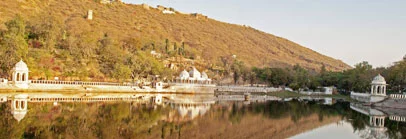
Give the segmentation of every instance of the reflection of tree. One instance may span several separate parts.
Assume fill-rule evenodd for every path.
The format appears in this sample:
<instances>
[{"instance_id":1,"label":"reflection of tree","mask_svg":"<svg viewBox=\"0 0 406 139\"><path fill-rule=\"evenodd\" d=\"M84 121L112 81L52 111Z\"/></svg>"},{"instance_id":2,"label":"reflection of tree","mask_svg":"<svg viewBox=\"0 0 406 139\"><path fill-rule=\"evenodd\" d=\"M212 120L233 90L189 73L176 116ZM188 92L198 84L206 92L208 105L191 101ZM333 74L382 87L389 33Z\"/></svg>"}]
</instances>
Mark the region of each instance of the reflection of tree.
<instances>
[{"instance_id":1,"label":"reflection of tree","mask_svg":"<svg viewBox=\"0 0 406 139\"><path fill-rule=\"evenodd\" d=\"M3 138L79 138L131 138L135 136L147 135L152 126L157 123L162 114L168 110L160 107L155 108L142 106L135 108L128 103L63 103L60 105L55 107L50 104L34 104L30 103L29 112L25 118L19 123L15 120L13 118L9 111L10 108L4 103L0 105L0 135Z\"/></svg>"},{"instance_id":2,"label":"reflection of tree","mask_svg":"<svg viewBox=\"0 0 406 139\"><path fill-rule=\"evenodd\" d=\"M233 103L232 105L232 109L229 117L231 122L234 123L238 123L240 122L242 118L245 113L245 109L243 108L244 109L240 109L237 103Z\"/></svg>"},{"instance_id":3,"label":"reflection of tree","mask_svg":"<svg viewBox=\"0 0 406 139\"><path fill-rule=\"evenodd\" d=\"M0 103L0 137L5 138L111 138L181 138L186 135L191 136L188 132L194 131L194 129L204 129L208 125L200 125L202 120L214 122L223 121L228 121L232 123L238 123L250 115L262 115L267 118L272 119L281 119L291 117L292 121L300 122L301 118L306 118L315 114L319 115L319 121L332 116L341 116L353 125L355 132L364 131L369 122L369 117L350 109L349 103L343 102L338 102L333 105L320 105L313 101L305 102L294 101L288 102L280 102L270 101L263 103L252 103L249 105L243 105L243 103L233 103L225 107L214 106L209 112L202 117L192 121L162 121L161 118L172 111L169 107L155 107L148 105L124 103L61 103L57 106L54 106L50 103L29 103L29 111L23 120L18 123L10 113L10 103ZM406 136L406 123L391 121L387 119L384 124L388 128L387 133L391 138L400 138ZM216 123L209 123L217 127ZM217 135L213 130L212 135ZM206 130L206 132L211 132L211 130Z\"/></svg>"},{"instance_id":4,"label":"reflection of tree","mask_svg":"<svg viewBox=\"0 0 406 139\"><path fill-rule=\"evenodd\" d=\"M343 108L341 105L349 105L347 104L341 103L330 106L324 105L320 105L313 101L311 101L306 103L297 101L283 102L269 101L271 102L263 103L253 103L252 105L248 106L248 110L253 113L262 114L268 117L273 119L277 119L289 116L291 117L293 121L297 122L299 120L303 117L305 117L310 116L310 115L315 113L319 115L320 122L321 121L322 121L324 116L333 116L345 113L345 111L349 109L348 107Z\"/></svg>"},{"instance_id":5,"label":"reflection of tree","mask_svg":"<svg viewBox=\"0 0 406 139\"><path fill-rule=\"evenodd\" d=\"M349 110L351 111L348 111L347 115L345 115L347 119L351 119L352 120L348 120L346 121L350 122L354 129L354 133L355 131L359 131L365 129L366 125L368 125L369 116L365 115L361 113L359 113L353 110Z\"/></svg>"},{"instance_id":6,"label":"reflection of tree","mask_svg":"<svg viewBox=\"0 0 406 139\"><path fill-rule=\"evenodd\" d=\"M406 137L406 123L402 122L393 121L389 120L386 120L385 123L387 125L384 125L388 128L387 132L389 136L389 137L394 138L399 138Z\"/></svg>"}]
</instances>

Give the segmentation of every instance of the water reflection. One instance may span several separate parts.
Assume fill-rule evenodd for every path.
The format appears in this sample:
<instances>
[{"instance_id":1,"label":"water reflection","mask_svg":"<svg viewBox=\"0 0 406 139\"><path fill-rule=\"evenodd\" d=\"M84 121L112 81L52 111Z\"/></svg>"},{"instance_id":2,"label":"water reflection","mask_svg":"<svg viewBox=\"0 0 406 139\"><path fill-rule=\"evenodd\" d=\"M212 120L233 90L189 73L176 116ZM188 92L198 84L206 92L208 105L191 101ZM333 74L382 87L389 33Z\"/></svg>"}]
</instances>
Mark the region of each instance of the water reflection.
<instances>
[{"instance_id":1,"label":"water reflection","mask_svg":"<svg viewBox=\"0 0 406 139\"><path fill-rule=\"evenodd\" d=\"M395 124L399 125L398 121L399 122L405 122L406 116L406 110L399 109L381 108L375 108L361 104L355 103L351 103L351 104L350 108L369 117L369 123L364 126L366 127L358 131L360 137L365 138L376 138L380 139L385 138L402 138L402 133L400 133L405 131L400 131L396 132L396 130L392 130L388 131L388 127L391 128L395 128L391 125ZM384 124L389 123L386 125Z\"/></svg>"},{"instance_id":2,"label":"water reflection","mask_svg":"<svg viewBox=\"0 0 406 139\"><path fill-rule=\"evenodd\" d=\"M358 131L358 134L363 138L378 138L380 139L385 138L389 138L389 136L386 131L387 131L387 128L385 126L385 122L386 114L383 112L364 105L355 103L351 103L351 109L352 109L358 112L366 115L369 116L369 122L365 127L364 129Z\"/></svg>"},{"instance_id":3,"label":"water reflection","mask_svg":"<svg viewBox=\"0 0 406 139\"><path fill-rule=\"evenodd\" d=\"M353 131L347 134L356 134L361 138L402 138L406 134L405 127L405 111L372 108L331 98L319 98L307 97L284 99L268 96L252 96L247 100L245 96L229 96L162 94L97 94L83 93L61 94L33 93L22 94L18 93L9 93L0 95L0 122L0 136L7 138L29 138L33 137L40 138L245 138L249 137L256 138L286 138L325 128L325 125L349 123ZM328 137L333 131L319 133Z\"/></svg>"}]
</instances>

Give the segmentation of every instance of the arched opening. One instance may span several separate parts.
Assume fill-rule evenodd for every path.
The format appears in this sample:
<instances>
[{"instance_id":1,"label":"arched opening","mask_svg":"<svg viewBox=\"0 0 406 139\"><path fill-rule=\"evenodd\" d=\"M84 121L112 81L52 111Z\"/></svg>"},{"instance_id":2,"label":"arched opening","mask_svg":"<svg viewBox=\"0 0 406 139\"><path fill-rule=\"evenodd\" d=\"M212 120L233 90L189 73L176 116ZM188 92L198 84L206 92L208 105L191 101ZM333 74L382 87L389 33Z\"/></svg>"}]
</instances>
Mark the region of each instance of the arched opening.
<instances>
[{"instance_id":1,"label":"arched opening","mask_svg":"<svg viewBox=\"0 0 406 139\"><path fill-rule=\"evenodd\" d=\"M381 88L382 90L381 91L383 95L386 91L385 92L386 88L387 87L383 86Z\"/></svg>"},{"instance_id":2,"label":"arched opening","mask_svg":"<svg viewBox=\"0 0 406 139\"><path fill-rule=\"evenodd\" d=\"M19 106L19 101L15 101L15 108L18 109L20 105Z\"/></svg>"},{"instance_id":3,"label":"arched opening","mask_svg":"<svg viewBox=\"0 0 406 139\"><path fill-rule=\"evenodd\" d=\"M26 80L25 77L26 79L26 74L24 72L22 75L22 81L26 81Z\"/></svg>"},{"instance_id":4,"label":"arched opening","mask_svg":"<svg viewBox=\"0 0 406 139\"><path fill-rule=\"evenodd\" d=\"M21 109L25 109L25 101L21 101Z\"/></svg>"},{"instance_id":5,"label":"arched opening","mask_svg":"<svg viewBox=\"0 0 406 139\"><path fill-rule=\"evenodd\" d=\"M17 73L16 76L16 81L20 81L20 73Z\"/></svg>"},{"instance_id":6,"label":"arched opening","mask_svg":"<svg viewBox=\"0 0 406 139\"><path fill-rule=\"evenodd\" d=\"M379 94L381 93L381 87L379 86L377 86L376 93Z\"/></svg>"}]
</instances>

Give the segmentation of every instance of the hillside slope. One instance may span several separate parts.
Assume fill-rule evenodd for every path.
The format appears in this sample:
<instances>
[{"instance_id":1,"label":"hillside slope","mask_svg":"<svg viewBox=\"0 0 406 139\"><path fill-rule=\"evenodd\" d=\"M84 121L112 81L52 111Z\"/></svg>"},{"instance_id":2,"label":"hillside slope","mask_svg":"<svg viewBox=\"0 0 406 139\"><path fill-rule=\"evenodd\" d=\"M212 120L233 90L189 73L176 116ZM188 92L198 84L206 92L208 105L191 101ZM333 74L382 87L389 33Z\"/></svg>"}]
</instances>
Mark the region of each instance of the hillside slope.
<instances>
[{"instance_id":1,"label":"hillside slope","mask_svg":"<svg viewBox=\"0 0 406 139\"><path fill-rule=\"evenodd\" d=\"M160 45L164 45L166 39L179 44L184 42L191 52L213 64L220 63L220 57L236 55L238 59L251 66L259 66L284 67L298 64L309 69L313 69L318 70L324 64L328 70L338 71L351 68L343 62L321 54L286 39L266 33L257 30L249 27L225 23L208 18L200 18L187 14L164 14L156 8L145 9L140 5L135 5L119 3L109 4L102 4L89 0L77 0L73 1L61 0L22 0L18 1L12 0L6 0L0 3L0 29L5 29L4 23L13 18L16 14L20 14L28 21L45 20L44 16L52 15L61 24L64 31L73 36L83 37L86 33L101 39L106 33L120 43L131 38L136 38L137 42L145 45L152 42ZM93 20L86 20L87 10L93 10ZM96 46L98 44L88 44Z\"/></svg>"}]
</instances>

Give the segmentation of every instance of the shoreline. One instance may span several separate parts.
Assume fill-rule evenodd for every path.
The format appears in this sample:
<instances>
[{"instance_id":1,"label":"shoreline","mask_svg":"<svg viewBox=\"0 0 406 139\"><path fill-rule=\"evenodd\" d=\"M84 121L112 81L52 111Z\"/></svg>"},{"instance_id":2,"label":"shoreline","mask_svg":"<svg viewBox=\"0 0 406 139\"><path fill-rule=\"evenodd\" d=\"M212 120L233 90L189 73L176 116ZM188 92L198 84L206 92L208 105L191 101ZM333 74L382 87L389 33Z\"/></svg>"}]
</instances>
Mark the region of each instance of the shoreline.
<instances>
[{"instance_id":1,"label":"shoreline","mask_svg":"<svg viewBox=\"0 0 406 139\"><path fill-rule=\"evenodd\" d=\"M199 95L210 94L214 94L212 93L203 93L185 92L168 92L162 91L164 92L156 91L116 91L104 90L106 91L100 90L94 90L90 91L82 90L56 90L58 89L50 90L31 89L0 89L0 94L3 93L73 93L71 94L80 93L124 93L143 94L147 93L156 94L195 94Z\"/></svg>"}]
</instances>

